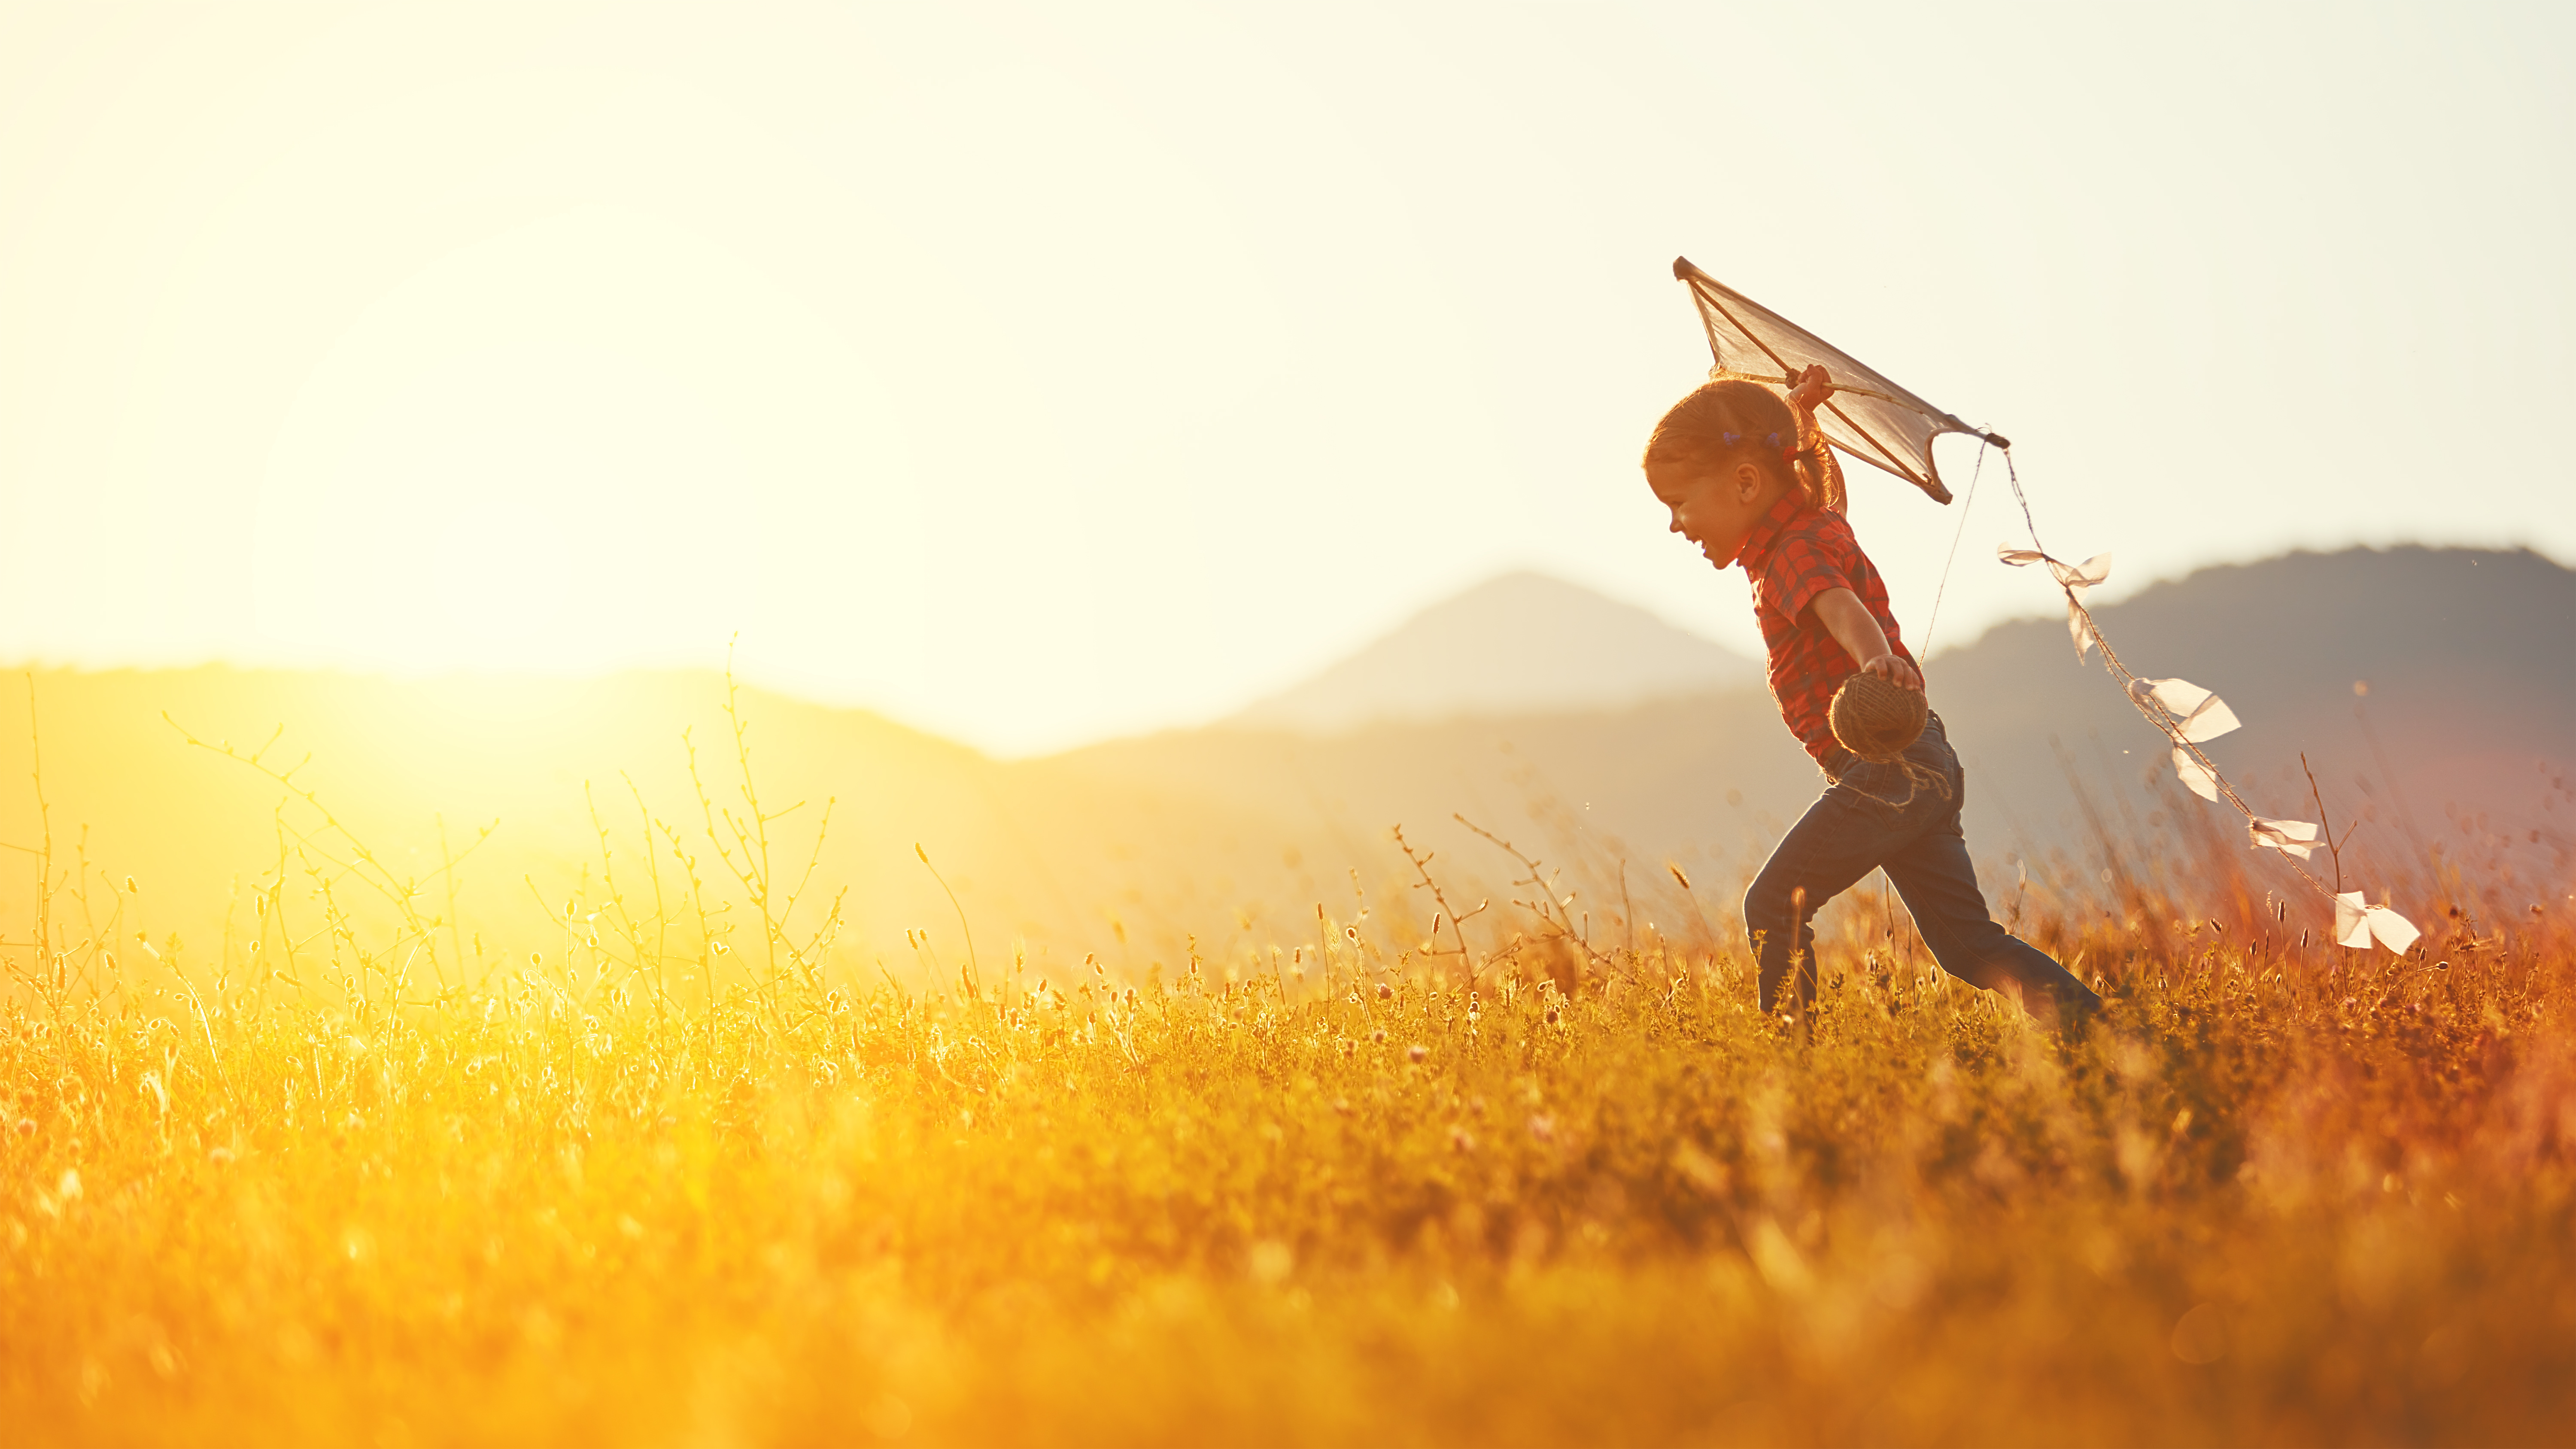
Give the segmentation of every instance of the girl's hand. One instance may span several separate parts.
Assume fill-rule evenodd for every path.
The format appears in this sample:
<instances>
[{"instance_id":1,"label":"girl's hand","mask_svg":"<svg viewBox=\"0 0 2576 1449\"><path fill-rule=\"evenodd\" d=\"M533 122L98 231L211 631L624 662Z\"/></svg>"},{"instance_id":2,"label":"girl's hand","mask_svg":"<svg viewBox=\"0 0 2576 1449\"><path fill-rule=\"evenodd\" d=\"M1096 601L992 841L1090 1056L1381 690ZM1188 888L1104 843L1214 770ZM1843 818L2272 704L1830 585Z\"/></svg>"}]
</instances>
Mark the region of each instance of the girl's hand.
<instances>
[{"instance_id":1,"label":"girl's hand","mask_svg":"<svg viewBox=\"0 0 2576 1449\"><path fill-rule=\"evenodd\" d=\"M1924 683L1918 671L1904 659L1891 651L1880 654L1862 663L1862 670L1885 679L1902 687L1919 693L1924 690Z\"/></svg>"},{"instance_id":2,"label":"girl's hand","mask_svg":"<svg viewBox=\"0 0 2576 1449\"><path fill-rule=\"evenodd\" d=\"M1789 400L1801 413L1812 414L1834 391L1827 369L1821 365L1811 365L1803 370L1789 394Z\"/></svg>"}]
</instances>

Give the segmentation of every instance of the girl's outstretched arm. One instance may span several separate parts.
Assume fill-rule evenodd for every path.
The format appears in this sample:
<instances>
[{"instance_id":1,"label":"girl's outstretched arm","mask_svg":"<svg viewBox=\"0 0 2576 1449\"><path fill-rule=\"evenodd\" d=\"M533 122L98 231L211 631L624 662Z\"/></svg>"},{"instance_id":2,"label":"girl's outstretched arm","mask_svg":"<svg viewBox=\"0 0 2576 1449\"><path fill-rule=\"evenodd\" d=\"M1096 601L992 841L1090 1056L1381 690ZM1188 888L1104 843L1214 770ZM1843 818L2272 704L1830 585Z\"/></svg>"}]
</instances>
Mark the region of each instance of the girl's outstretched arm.
<instances>
[{"instance_id":1,"label":"girl's outstretched arm","mask_svg":"<svg viewBox=\"0 0 2576 1449\"><path fill-rule=\"evenodd\" d=\"M1846 588L1834 588L1816 597L1810 608L1862 670L1874 674L1919 693L1924 687L1920 674L1904 657L1892 651L1880 626L1854 592Z\"/></svg>"}]
</instances>

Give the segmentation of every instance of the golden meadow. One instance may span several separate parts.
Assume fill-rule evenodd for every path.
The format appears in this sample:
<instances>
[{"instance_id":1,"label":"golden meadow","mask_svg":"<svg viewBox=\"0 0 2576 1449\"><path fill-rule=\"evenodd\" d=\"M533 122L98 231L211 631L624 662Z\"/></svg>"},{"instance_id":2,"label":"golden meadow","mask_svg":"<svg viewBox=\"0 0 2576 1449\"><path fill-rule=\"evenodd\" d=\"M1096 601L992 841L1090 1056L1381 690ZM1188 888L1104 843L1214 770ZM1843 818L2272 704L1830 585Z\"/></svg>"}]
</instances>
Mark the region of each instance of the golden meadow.
<instances>
[{"instance_id":1,"label":"golden meadow","mask_svg":"<svg viewBox=\"0 0 2576 1449\"><path fill-rule=\"evenodd\" d=\"M14 1443L2534 1443L2575 1439L2576 928L2556 887L2478 869L2473 829L2406 887L2425 940L2405 958L2325 947L2314 901L2270 898L2241 847L2118 866L2110 900L2070 868L2010 897L2020 928L2104 987L2114 1006L2092 1037L2061 1043L1939 973L1871 891L1829 916L1824 1001L1803 1044L1761 1018L1719 867L1573 855L1536 825L1507 852L1453 830L1418 869L1377 823L1358 846L1056 779L996 775L932 743L836 736L790 704L667 679L573 712L441 716L423 693L333 698L207 674L45 679L5 808L7 1004L0 1056L0 1403ZM314 761L249 721L263 709L320 724ZM942 838L1000 791L1035 802L1003 824ZM871 784L824 816L819 760Z\"/></svg>"}]
</instances>

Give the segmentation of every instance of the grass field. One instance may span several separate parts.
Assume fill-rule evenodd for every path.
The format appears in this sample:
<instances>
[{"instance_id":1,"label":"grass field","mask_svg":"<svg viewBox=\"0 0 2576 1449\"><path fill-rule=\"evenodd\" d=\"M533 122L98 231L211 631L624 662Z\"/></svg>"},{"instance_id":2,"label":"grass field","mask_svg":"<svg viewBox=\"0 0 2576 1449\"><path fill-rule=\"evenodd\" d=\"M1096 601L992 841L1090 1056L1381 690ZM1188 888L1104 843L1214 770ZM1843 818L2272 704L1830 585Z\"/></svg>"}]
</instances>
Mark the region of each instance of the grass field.
<instances>
[{"instance_id":1,"label":"grass field","mask_svg":"<svg viewBox=\"0 0 2576 1449\"><path fill-rule=\"evenodd\" d=\"M238 937L197 954L115 929L115 892L48 863L38 919L5 932L13 977L0 1053L0 1405L14 1443L2534 1443L2576 1440L2576 1149L2576 928L2561 901L2508 906L2453 874L2405 958L2309 941L2310 901L2189 916L2163 897L2021 921L2112 1000L2093 1036L2063 1043L1933 970L1896 922L1853 911L1823 950L1824 1000L1803 1043L1757 1013L1742 949L1700 918L1579 945L1524 910L1518 950L1479 917L1466 944L1399 880L1294 940L1125 976L1086 966L1042 981L1013 945L934 951L868 980L833 953L834 912L746 800L604 866L546 939L488 948L317 816L288 870L249 888Z\"/></svg>"}]
</instances>

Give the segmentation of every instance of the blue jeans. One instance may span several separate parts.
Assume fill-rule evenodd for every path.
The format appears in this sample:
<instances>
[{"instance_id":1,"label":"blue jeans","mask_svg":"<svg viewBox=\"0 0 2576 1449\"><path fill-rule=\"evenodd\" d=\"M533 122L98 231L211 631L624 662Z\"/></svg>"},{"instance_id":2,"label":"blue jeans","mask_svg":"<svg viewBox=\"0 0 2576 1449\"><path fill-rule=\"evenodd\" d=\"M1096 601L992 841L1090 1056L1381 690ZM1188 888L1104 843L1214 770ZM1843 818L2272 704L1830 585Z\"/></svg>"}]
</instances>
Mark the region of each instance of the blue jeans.
<instances>
[{"instance_id":1,"label":"blue jeans","mask_svg":"<svg viewBox=\"0 0 2576 1449\"><path fill-rule=\"evenodd\" d=\"M2033 1015L2063 1024L2076 1024L2100 1006L2100 999L2049 956L2011 935L1992 919L1978 887L1960 826L1964 774L1936 713L1904 757L1918 768L1913 777L1893 763L1868 762L1838 750L1826 766L1835 781L1785 836L1746 892L1743 911L1757 951L1760 1007L1774 1013L1793 972L1800 1007L1813 1002L1816 986L1811 919L1822 904L1883 866L1935 959L1946 972L1976 986L2016 994Z\"/></svg>"}]
</instances>

